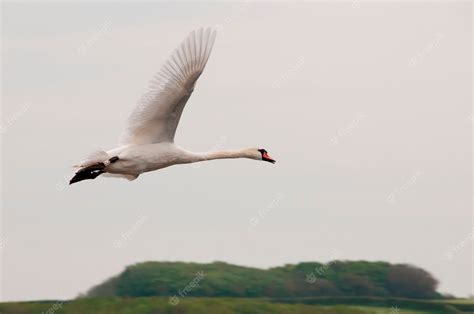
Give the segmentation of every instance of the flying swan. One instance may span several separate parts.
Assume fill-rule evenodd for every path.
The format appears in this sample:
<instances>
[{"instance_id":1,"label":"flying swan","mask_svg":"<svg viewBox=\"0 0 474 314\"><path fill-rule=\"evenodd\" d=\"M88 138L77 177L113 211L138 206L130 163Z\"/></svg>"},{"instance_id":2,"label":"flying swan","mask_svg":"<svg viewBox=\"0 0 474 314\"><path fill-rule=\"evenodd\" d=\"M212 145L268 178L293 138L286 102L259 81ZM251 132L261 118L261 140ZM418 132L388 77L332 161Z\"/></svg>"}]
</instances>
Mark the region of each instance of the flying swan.
<instances>
[{"instance_id":1,"label":"flying swan","mask_svg":"<svg viewBox=\"0 0 474 314\"><path fill-rule=\"evenodd\" d=\"M86 160L75 166L77 170L74 176L70 181L71 184L88 179L94 179L100 175L118 177L134 180L142 173L156 170L178 164L185 164L217 159L242 158L275 162L263 148L248 148L237 150L217 151L202 153L196 153L184 150L174 143L174 138L178 124L184 108L195 87L196 82L202 73L210 55L216 36L216 31L210 28L191 32L166 62L150 83L150 89L141 99L129 118L127 127L122 134L119 147L106 151L98 151L91 154Z\"/></svg>"}]
</instances>

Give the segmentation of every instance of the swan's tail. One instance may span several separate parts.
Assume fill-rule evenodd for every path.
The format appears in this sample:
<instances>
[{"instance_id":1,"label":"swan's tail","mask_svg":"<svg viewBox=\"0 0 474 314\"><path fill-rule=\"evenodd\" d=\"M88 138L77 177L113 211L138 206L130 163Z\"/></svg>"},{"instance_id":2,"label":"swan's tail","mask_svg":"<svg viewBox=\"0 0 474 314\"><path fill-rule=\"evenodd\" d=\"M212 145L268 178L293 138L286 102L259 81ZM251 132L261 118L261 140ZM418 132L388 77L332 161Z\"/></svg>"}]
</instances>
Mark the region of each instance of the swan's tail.
<instances>
[{"instance_id":1,"label":"swan's tail","mask_svg":"<svg viewBox=\"0 0 474 314\"><path fill-rule=\"evenodd\" d=\"M102 162L100 162L95 165L90 166L85 168L82 168L77 171L74 176L70 181L69 184L71 184L82 181L83 180L90 179L94 179L103 173L104 173L105 164Z\"/></svg>"},{"instance_id":2,"label":"swan's tail","mask_svg":"<svg viewBox=\"0 0 474 314\"><path fill-rule=\"evenodd\" d=\"M71 184L85 180L90 179L94 179L105 172L105 167L112 163L116 162L120 158L116 157L110 157L106 152L102 151L97 151L92 154L85 160L79 164L74 166L77 170L74 176L70 181L69 184Z\"/></svg>"}]
</instances>

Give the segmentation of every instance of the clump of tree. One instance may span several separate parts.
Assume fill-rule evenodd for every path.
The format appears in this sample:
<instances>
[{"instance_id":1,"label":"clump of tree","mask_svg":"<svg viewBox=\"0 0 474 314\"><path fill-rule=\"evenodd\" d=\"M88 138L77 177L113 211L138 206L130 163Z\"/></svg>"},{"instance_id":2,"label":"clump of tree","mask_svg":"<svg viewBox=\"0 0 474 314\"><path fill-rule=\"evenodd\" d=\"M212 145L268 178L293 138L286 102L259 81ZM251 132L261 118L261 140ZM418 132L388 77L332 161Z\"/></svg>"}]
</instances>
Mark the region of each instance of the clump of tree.
<instances>
[{"instance_id":1,"label":"clump of tree","mask_svg":"<svg viewBox=\"0 0 474 314\"><path fill-rule=\"evenodd\" d=\"M176 295L191 283L196 281L196 274L202 272L203 276L191 289L186 290L186 296L233 297L264 297L281 298L335 296L362 296L424 298L441 298L440 294L436 292L437 282L429 273L422 269L409 265L399 264L395 265L384 262L350 261L334 261L325 264L313 262L272 268L266 270L233 265L221 262L206 264L174 262L148 262L136 264L128 267L120 274L91 289L86 293L85 297L114 296L127 296L131 297L146 296L171 296Z\"/></svg>"},{"instance_id":2,"label":"clump of tree","mask_svg":"<svg viewBox=\"0 0 474 314\"><path fill-rule=\"evenodd\" d=\"M392 295L413 298L432 298L437 296L436 292L436 288L438 284L437 280L432 277L427 271L417 267L409 265L395 265L391 267L387 276L387 282L386 284L387 288Z\"/></svg>"}]
</instances>

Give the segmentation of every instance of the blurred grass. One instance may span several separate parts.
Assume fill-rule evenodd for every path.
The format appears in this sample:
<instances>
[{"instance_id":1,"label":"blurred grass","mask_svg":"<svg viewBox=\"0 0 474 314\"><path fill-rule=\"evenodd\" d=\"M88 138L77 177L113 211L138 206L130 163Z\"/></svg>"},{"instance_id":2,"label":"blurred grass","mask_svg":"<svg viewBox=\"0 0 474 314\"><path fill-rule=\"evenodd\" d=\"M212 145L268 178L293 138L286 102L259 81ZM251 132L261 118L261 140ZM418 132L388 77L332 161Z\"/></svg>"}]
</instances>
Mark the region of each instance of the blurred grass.
<instances>
[{"instance_id":1,"label":"blurred grass","mask_svg":"<svg viewBox=\"0 0 474 314\"><path fill-rule=\"evenodd\" d=\"M474 299L448 299L444 300L439 300L439 302L442 302L452 304L470 304L474 305Z\"/></svg>"},{"instance_id":2,"label":"blurred grass","mask_svg":"<svg viewBox=\"0 0 474 314\"><path fill-rule=\"evenodd\" d=\"M391 312L390 308L374 307L353 307L354 309L358 309L364 311L364 313L371 314L394 314L397 313L393 311ZM421 311L409 310L403 309L399 309L399 313L397 314L424 314L429 313L431 312Z\"/></svg>"},{"instance_id":3,"label":"blurred grass","mask_svg":"<svg viewBox=\"0 0 474 314\"><path fill-rule=\"evenodd\" d=\"M0 314L29 314L33 313L64 314L140 314L211 314L215 313L222 314L238 313L243 314L268 314L272 313L281 314L293 313L312 314L389 314L391 308L354 305L329 305L277 303L262 299L227 298L188 297L179 299L179 305L170 305L168 297L155 297L121 298L115 297L111 298L99 298L81 299L64 302L54 310L55 301L18 302L0 303ZM408 314L419 314L436 313L432 311L413 310L401 307L399 313Z\"/></svg>"}]
</instances>

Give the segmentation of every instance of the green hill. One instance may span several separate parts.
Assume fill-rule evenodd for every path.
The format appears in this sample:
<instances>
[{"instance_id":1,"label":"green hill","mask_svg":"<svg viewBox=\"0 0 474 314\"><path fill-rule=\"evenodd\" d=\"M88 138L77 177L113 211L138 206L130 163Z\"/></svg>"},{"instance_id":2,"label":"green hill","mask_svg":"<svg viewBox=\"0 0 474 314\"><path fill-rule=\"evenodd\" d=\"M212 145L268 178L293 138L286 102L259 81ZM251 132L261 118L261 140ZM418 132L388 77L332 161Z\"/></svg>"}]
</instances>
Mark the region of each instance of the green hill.
<instances>
[{"instance_id":1,"label":"green hill","mask_svg":"<svg viewBox=\"0 0 474 314\"><path fill-rule=\"evenodd\" d=\"M440 294L436 292L437 282L430 274L422 269L409 265L396 265L384 262L350 261L333 261L326 264L310 262L267 269L261 269L238 266L220 262L207 264L176 262L144 262L127 267L122 273L89 290L83 297L130 297L163 296L188 297L192 296L221 297L235 297L252 298L256 297L279 298L316 297L327 296L354 296L399 297L421 299L441 298Z\"/></svg>"}]
</instances>

